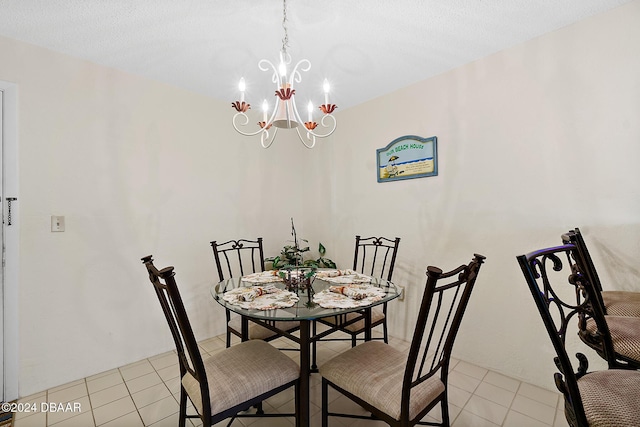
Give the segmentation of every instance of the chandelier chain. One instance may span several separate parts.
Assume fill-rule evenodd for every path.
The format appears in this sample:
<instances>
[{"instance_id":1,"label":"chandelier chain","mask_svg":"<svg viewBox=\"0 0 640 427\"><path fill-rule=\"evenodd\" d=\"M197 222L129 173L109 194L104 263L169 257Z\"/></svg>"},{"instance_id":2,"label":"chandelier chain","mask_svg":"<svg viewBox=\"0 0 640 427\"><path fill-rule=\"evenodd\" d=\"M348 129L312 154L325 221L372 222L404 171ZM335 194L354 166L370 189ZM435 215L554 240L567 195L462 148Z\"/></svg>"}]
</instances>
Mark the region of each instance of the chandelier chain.
<instances>
[{"instance_id":1,"label":"chandelier chain","mask_svg":"<svg viewBox=\"0 0 640 427\"><path fill-rule=\"evenodd\" d=\"M282 24L284 31L284 37L282 40L282 50L285 54L287 51L287 47L289 47L289 43L287 27L287 15L286 0L283 0L283 19Z\"/></svg>"}]
</instances>

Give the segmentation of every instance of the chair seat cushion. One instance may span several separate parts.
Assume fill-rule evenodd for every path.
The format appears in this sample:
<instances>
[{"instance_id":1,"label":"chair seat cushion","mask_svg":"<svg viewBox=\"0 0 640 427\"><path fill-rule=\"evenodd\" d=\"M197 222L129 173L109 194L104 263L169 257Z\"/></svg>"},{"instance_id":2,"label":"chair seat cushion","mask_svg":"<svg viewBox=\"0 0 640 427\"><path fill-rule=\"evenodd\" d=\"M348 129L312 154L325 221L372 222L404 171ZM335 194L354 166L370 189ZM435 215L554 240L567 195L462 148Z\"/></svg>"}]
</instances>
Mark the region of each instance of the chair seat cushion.
<instances>
[{"instance_id":1,"label":"chair seat cushion","mask_svg":"<svg viewBox=\"0 0 640 427\"><path fill-rule=\"evenodd\" d=\"M204 365L208 381L212 415L217 414L285 384L289 383L299 378L299 368L298 364L268 343L260 340L251 340L232 346L204 360ZM188 372L182 379L182 384L197 411L202 415L202 400L199 382Z\"/></svg>"},{"instance_id":2,"label":"chair seat cushion","mask_svg":"<svg viewBox=\"0 0 640 427\"><path fill-rule=\"evenodd\" d=\"M258 340L265 340L274 337L278 334L254 322L250 321L248 323L249 330L248 333L248 338L251 340L257 339ZM287 331L298 328L300 326L299 322L291 321L276 321L275 326L276 328ZM236 331L240 332L242 330L241 321L242 323L241 316L233 316L227 325Z\"/></svg>"},{"instance_id":3,"label":"chair seat cushion","mask_svg":"<svg viewBox=\"0 0 640 427\"><path fill-rule=\"evenodd\" d=\"M624 357L640 362L640 318L621 316L614 316L606 315L605 319L610 332L615 352ZM594 334L597 328L594 319L588 319L586 326L587 330L590 334Z\"/></svg>"},{"instance_id":4,"label":"chair seat cushion","mask_svg":"<svg viewBox=\"0 0 640 427\"><path fill-rule=\"evenodd\" d=\"M611 370L592 372L580 378L578 384L586 416L590 427L612 426L640 426L640 372L631 370L609 369Z\"/></svg>"},{"instance_id":5,"label":"chair seat cushion","mask_svg":"<svg viewBox=\"0 0 640 427\"><path fill-rule=\"evenodd\" d=\"M352 348L328 361L318 369L320 374L330 382L365 401L397 420L400 420L401 410L402 387L407 355L387 344L377 341L369 341ZM426 407L445 391L445 387L439 376L434 375L413 389L411 395L409 409L409 415L412 420Z\"/></svg>"},{"instance_id":6,"label":"chair seat cushion","mask_svg":"<svg viewBox=\"0 0 640 427\"><path fill-rule=\"evenodd\" d=\"M353 319L364 316L359 312L352 312L347 314L344 316L333 316L322 319L327 322L336 325L345 317L346 317L345 323ZM371 324L374 326L384 321L385 315L381 306L376 306L371 309ZM365 320L362 318L362 319L346 326L342 328L353 333L358 333L364 331L365 327Z\"/></svg>"},{"instance_id":7,"label":"chair seat cushion","mask_svg":"<svg viewBox=\"0 0 640 427\"><path fill-rule=\"evenodd\" d=\"M622 291L603 291L601 294L608 315L637 317L640 317L640 292Z\"/></svg>"}]
</instances>

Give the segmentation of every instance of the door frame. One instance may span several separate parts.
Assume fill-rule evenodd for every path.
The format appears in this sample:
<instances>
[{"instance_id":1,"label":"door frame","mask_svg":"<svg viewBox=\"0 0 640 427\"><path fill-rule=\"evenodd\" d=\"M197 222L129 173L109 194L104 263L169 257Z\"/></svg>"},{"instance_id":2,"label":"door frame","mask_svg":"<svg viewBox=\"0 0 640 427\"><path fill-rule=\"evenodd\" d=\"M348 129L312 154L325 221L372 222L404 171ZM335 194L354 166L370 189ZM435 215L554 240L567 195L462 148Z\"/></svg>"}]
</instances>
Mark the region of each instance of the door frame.
<instances>
[{"instance_id":1,"label":"door frame","mask_svg":"<svg viewBox=\"0 0 640 427\"><path fill-rule=\"evenodd\" d=\"M3 279L3 297L4 329L3 333L4 343L3 367L4 387L2 400L11 401L18 398L19 357L18 341L18 282L19 264L18 260L19 250L19 228L20 224L18 188L18 88L16 84L0 80L0 89L3 93L2 162L2 204L5 217L2 222L5 252L5 259ZM10 226L6 222L7 210L7 197L13 197L18 199L12 202L11 209L12 222Z\"/></svg>"}]
</instances>

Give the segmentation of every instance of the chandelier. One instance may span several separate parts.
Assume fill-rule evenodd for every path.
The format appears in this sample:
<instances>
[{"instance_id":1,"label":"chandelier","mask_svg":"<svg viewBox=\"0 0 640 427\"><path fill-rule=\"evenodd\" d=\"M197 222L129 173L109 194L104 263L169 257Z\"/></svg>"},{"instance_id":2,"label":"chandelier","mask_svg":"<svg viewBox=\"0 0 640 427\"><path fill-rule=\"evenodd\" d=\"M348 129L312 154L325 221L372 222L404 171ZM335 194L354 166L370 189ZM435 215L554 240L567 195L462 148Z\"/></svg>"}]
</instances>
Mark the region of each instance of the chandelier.
<instances>
[{"instance_id":1,"label":"chandelier","mask_svg":"<svg viewBox=\"0 0 640 427\"><path fill-rule=\"evenodd\" d=\"M292 60L287 50L288 44L286 0L283 0L283 23L284 33L278 67L268 60L264 59L259 61L258 66L261 71L272 71L271 79L276 88L275 92L276 100L271 110L268 102L265 98L262 104L263 119L258 122L259 130L246 132L239 129L249 124L249 118L246 113L251 107L249 103L245 102L245 93L246 85L243 77L239 82L240 100L231 104L236 111L233 117L232 123L236 131L245 136L255 136L260 134L262 148L269 148L275 139L278 129L295 129L301 142L308 148L314 148L317 138L326 138L336 130L336 120L332 114L337 106L329 103L329 93L330 87L328 81L324 80L323 88L324 92L324 103L318 107L323 113L320 123L315 122L313 116L314 107L310 100L307 106L307 121L303 120L296 106L294 83L301 83L301 72L307 72L311 67L310 60L302 59L291 68ZM318 133L318 124L325 129L325 133Z\"/></svg>"}]
</instances>

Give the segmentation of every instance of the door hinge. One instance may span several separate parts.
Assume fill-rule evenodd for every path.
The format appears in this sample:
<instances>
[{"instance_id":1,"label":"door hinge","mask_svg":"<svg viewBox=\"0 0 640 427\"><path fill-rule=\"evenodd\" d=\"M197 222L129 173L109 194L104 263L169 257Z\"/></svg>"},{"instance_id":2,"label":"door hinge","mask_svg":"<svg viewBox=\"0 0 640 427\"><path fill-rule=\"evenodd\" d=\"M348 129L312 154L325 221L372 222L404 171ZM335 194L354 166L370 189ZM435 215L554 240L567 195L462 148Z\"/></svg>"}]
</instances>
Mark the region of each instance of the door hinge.
<instances>
[{"instance_id":1,"label":"door hinge","mask_svg":"<svg viewBox=\"0 0 640 427\"><path fill-rule=\"evenodd\" d=\"M12 212L11 205L13 201L17 201L17 198L15 197L10 197L6 198L7 202L7 226L13 225L12 224Z\"/></svg>"}]
</instances>

